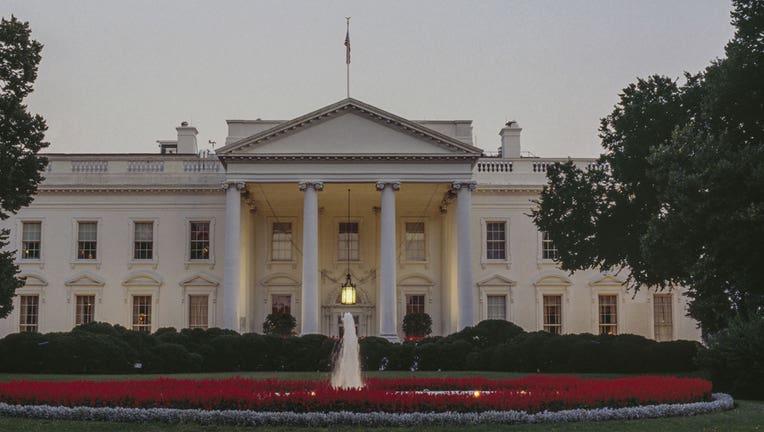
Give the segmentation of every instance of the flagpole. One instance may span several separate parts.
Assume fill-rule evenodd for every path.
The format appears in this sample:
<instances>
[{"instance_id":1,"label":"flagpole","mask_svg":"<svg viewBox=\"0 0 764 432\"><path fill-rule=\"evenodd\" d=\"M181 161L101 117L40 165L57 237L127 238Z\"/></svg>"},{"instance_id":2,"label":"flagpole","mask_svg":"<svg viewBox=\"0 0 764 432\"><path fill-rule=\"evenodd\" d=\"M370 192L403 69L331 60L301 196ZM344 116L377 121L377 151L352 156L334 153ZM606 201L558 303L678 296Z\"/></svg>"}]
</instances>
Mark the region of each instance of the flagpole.
<instances>
[{"instance_id":1,"label":"flagpole","mask_svg":"<svg viewBox=\"0 0 764 432\"><path fill-rule=\"evenodd\" d=\"M346 47L346 80L347 98L350 98L350 48L349 29L349 25L350 17L346 17L347 30L345 43Z\"/></svg>"}]
</instances>

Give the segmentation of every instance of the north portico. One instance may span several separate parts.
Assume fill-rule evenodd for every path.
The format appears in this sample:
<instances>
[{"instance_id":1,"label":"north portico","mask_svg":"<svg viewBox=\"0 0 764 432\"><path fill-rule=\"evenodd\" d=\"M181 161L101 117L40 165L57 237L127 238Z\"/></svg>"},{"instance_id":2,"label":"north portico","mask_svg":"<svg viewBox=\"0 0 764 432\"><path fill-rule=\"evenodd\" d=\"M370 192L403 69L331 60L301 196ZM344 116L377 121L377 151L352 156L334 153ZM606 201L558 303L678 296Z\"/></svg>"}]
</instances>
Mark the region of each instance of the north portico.
<instances>
[{"instance_id":1,"label":"north portico","mask_svg":"<svg viewBox=\"0 0 764 432\"><path fill-rule=\"evenodd\" d=\"M320 333L338 335L339 316L346 311L353 313L361 335L378 335L395 341L401 333L400 325L407 293L422 293L428 305L422 305L438 323L453 331L474 324L478 293L472 277L472 236L471 195L475 188L472 169L483 151L453 136L460 132L458 122L436 124L452 136L414 122L409 121L354 99L346 99L290 121L229 121L229 141L216 153L225 167L226 206L225 255L222 297L224 327L243 331L248 320L262 321L273 309L273 301L289 301L288 309L297 318L300 334ZM339 303L339 289L348 265L359 291L354 306ZM416 252L408 251L405 241L417 241ZM347 218L348 195L351 213Z\"/></svg>"}]
</instances>

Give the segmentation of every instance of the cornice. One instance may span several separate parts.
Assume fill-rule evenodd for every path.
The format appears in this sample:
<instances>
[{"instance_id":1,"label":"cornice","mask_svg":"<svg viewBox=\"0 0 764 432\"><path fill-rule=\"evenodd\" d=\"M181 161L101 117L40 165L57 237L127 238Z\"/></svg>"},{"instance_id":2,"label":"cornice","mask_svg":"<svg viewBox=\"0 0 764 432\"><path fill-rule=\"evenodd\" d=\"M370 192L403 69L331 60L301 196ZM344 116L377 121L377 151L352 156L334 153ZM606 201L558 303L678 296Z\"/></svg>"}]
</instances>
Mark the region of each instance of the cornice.
<instances>
[{"instance_id":1,"label":"cornice","mask_svg":"<svg viewBox=\"0 0 764 432\"><path fill-rule=\"evenodd\" d=\"M125 193L142 192L165 193L187 192L206 193L223 193L224 191L220 185L169 185L165 186L151 185L53 185L49 186L40 186L37 193L93 193L110 192Z\"/></svg>"},{"instance_id":2,"label":"cornice","mask_svg":"<svg viewBox=\"0 0 764 432\"><path fill-rule=\"evenodd\" d=\"M314 161L318 160L329 161L342 161L353 160L376 161L393 161L410 160L414 161L427 160L454 160L475 161L480 155L462 154L353 154L307 154L303 153L287 154L252 154L244 153L232 154L231 153L218 155L221 160L232 161Z\"/></svg>"},{"instance_id":3,"label":"cornice","mask_svg":"<svg viewBox=\"0 0 764 432\"><path fill-rule=\"evenodd\" d=\"M478 184L477 187L476 193L502 193L513 192L540 193L543 189L544 185L484 185Z\"/></svg>"}]
</instances>

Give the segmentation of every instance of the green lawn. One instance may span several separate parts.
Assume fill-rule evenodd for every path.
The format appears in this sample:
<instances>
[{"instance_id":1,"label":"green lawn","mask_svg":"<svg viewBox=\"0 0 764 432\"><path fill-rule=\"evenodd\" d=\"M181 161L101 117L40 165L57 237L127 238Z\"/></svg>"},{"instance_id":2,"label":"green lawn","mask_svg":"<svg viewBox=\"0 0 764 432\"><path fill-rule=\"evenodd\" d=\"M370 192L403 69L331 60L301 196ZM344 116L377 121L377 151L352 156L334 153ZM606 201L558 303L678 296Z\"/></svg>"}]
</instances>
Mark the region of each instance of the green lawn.
<instances>
[{"instance_id":1,"label":"green lawn","mask_svg":"<svg viewBox=\"0 0 764 432\"><path fill-rule=\"evenodd\" d=\"M540 425L493 425L441 427L417 427L416 431L452 431L469 432L510 431L514 432L531 431L678 431L698 432L709 431L764 431L764 402L738 401L738 407L732 411L689 417L681 417L632 421L611 421L596 423L577 423L557 425L544 424ZM158 423L140 424L100 422L37 420L0 417L0 431L59 432L127 431L132 432L192 432L235 431L244 432L252 428L224 426L203 426L192 424L164 424ZM257 378L306 379L326 379L329 375L325 373L217 373L213 374L182 374L166 376L181 378L223 378L233 376L244 376ZM376 377L399 377L478 376L490 378L509 378L521 376L526 374L483 372L419 372L415 374L408 372L373 372L366 375ZM0 380L23 379L54 380L107 379L143 379L156 377L159 375L32 375L0 374ZM309 430L342 431L361 431L365 428L343 427L311 428ZM283 432L293 430L305 431L309 428L272 427L257 429L261 431ZM374 431L401 430L401 428L375 428ZM586 377L616 377L616 375L604 375L591 374Z\"/></svg>"}]
</instances>

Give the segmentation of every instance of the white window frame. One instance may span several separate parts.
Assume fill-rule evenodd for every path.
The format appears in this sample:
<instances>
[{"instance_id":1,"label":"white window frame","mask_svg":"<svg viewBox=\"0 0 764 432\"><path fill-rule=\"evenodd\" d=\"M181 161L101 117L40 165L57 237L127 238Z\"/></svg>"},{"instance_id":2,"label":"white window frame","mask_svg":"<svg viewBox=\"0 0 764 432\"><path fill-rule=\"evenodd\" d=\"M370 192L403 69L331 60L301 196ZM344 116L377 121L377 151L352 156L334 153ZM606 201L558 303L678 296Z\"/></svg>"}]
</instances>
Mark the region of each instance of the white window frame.
<instances>
[{"instance_id":1,"label":"white window frame","mask_svg":"<svg viewBox=\"0 0 764 432\"><path fill-rule=\"evenodd\" d=\"M190 323L191 311L191 297L207 297L207 321L205 330L211 328L212 304L212 295L208 293L190 293L186 295L187 301L185 305L186 311L186 326L184 327L191 329ZM202 328L200 327L194 327L197 328Z\"/></svg>"},{"instance_id":2,"label":"white window frame","mask_svg":"<svg viewBox=\"0 0 764 432\"><path fill-rule=\"evenodd\" d=\"M433 329L438 328L438 317L434 316L432 304L433 300L433 288L434 284L427 275L420 273L415 273L402 277L397 283L397 299L398 300L396 330L400 336L404 336L402 328L403 319L406 313L406 297L409 295L425 295L424 312L430 316L433 321L432 326Z\"/></svg>"},{"instance_id":3,"label":"white window frame","mask_svg":"<svg viewBox=\"0 0 764 432\"><path fill-rule=\"evenodd\" d=\"M615 331L614 335L619 335L627 332L622 327L623 318L622 313L622 296L620 292L609 290L598 290L594 298L595 312L595 318L596 316L594 331L594 335L600 335L601 326L600 319L600 296L614 296L616 303L616 310Z\"/></svg>"},{"instance_id":4,"label":"white window frame","mask_svg":"<svg viewBox=\"0 0 764 432\"><path fill-rule=\"evenodd\" d=\"M482 320L488 319L488 296L505 296L506 303L505 308L505 321L511 321L514 315L512 310L513 298L512 287L516 285L516 282L497 274L495 274L476 283L479 288L479 319Z\"/></svg>"},{"instance_id":5,"label":"white window frame","mask_svg":"<svg viewBox=\"0 0 764 432\"><path fill-rule=\"evenodd\" d=\"M677 312L680 308L679 301L679 297L674 290L666 290L662 291L654 290L650 290L648 294L650 325L652 338L657 341L655 330L655 295L660 295L670 296L671 314L672 323L671 328L672 334L671 340L677 340Z\"/></svg>"},{"instance_id":6,"label":"white window frame","mask_svg":"<svg viewBox=\"0 0 764 432\"><path fill-rule=\"evenodd\" d=\"M18 321L18 331L21 332L21 328L22 324L21 322L22 314L22 297L37 297L37 309L35 329L34 333L42 333L41 329L42 306L43 302L42 295L35 293L24 293L18 295Z\"/></svg>"},{"instance_id":7,"label":"white window frame","mask_svg":"<svg viewBox=\"0 0 764 432\"><path fill-rule=\"evenodd\" d=\"M399 237L402 241L400 262L404 264L428 264L430 258L429 243L430 237L429 232L430 224L428 219L406 217L400 219ZM407 255L408 251L407 249L406 234L407 234L406 227L407 223L424 223L424 260L409 260Z\"/></svg>"},{"instance_id":8,"label":"white window frame","mask_svg":"<svg viewBox=\"0 0 764 432\"><path fill-rule=\"evenodd\" d=\"M190 298L191 295L207 295L209 300L208 308L208 328L217 327L216 317L217 305L217 292L220 282L213 276L203 272L200 272L180 282L183 292L181 299L183 314L183 324L184 328L189 328L190 320L189 312Z\"/></svg>"},{"instance_id":9,"label":"white window frame","mask_svg":"<svg viewBox=\"0 0 764 432\"><path fill-rule=\"evenodd\" d=\"M564 307L565 301L565 297L563 293L546 293L541 295L541 324L540 331L547 331L546 329L547 325L552 326L552 324L548 324L545 322L546 316L546 306L544 302L544 298L556 297L560 297L560 311L559 322L558 326L560 335L564 334L564 327L563 323L565 318ZM553 332L549 332L550 334Z\"/></svg>"},{"instance_id":10,"label":"white window frame","mask_svg":"<svg viewBox=\"0 0 764 432\"><path fill-rule=\"evenodd\" d=\"M537 246L538 244L538 251L537 260L540 265L551 266L555 266L555 267L559 266L559 262L552 259L545 259L543 253L544 244L543 235L543 231L538 231L537 238L538 236Z\"/></svg>"},{"instance_id":11,"label":"white window frame","mask_svg":"<svg viewBox=\"0 0 764 432\"><path fill-rule=\"evenodd\" d=\"M143 296L147 296L151 297L150 305L151 307L151 314L150 318L151 322L148 333L150 334L155 332L158 327L158 323L156 322L158 305L159 301L158 294L155 294L151 291L146 291L137 290L129 292L129 308L128 315L129 315L127 328L131 330L135 330L133 320L134 302L136 297Z\"/></svg>"},{"instance_id":12,"label":"white window frame","mask_svg":"<svg viewBox=\"0 0 764 432\"><path fill-rule=\"evenodd\" d=\"M268 257L268 268L270 268L274 265L282 265L286 264L290 265L294 268L297 262L297 252L294 247L301 239L299 236L299 225L296 217L290 217L268 217L266 218L268 237L267 241ZM273 223L291 223L292 229L292 243L291 260L274 260L272 247L273 245Z\"/></svg>"},{"instance_id":13,"label":"white window frame","mask_svg":"<svg viewBox=\"0 0 764 432\"><path fill-rule=\"evenodd\" d=\"M502 217L483 217L480 219L481 223L481 265L483 269L490 265L504 265L509 270L511 262L510 239L510 230L511 226L510 222L510 218ZM505 227L505 259L487 259L487 223L504 223Z\"/></svg>"},{"instance_id":14,"label":"white window frame","mask_svg":"<svg viewBox=\"0 0 764 432\"><path fill-rule=\"evenodd\" d=\"M571 313L569 287L573 285L568 277L556 271L552 270L547 273L546 272L534 283L536 290L536 305L537 327L537 331L544 331L544 310L543 297L556 295L562 296L561 315L561 325L560 334L566 334L569 330L569 326Z\"/></svg>"},{"instance_id":15,"label":"white window frame","mask_svg":"<svg viewBox=\"0 0 764 432\"><path fill-rule=\"evenodd\" d=\"M154 268L156 268L159 262L158 253L158 230L159 220L156 218L144 218L137 217L133 218L130 218L128 232L129 230L128 269L135 265L146 264L150 265ZM152 259L135 259L134 256L135 230L135 223L153 223L152 236Z\"/></svg>"},{"instance_id":16,"label":"white window frame","mask_svg":"<svg viewBox=\"0 0 764 432\"><path fill-rule=\"evenodd\" d=\"M35 264L42 265L45 261L45 257L44 253L45 249L45 233L46 229L45 218L24 218L17 221L17 238L15 242L17 245L17 264ZM25 223L39 223L41 232L40 235L40 258L25 258L23 252L24 251L23 244L23 227Z\"/></svg>"},{"instance_id":17,"label":"white window frame","mask_svg":"<svg viewBox=\"0 0 764 432\"><path fill-rule=\"evenodd\" d=\"M212 269L215 264L215 242L216 238L215 231L215 217L204 215L199 216L185 217L185 222L184 227L185 231L184 236L185 242L184 251L184 263L187 268L192 265L209 265ZM190 259L191 225L192 222L209 222L209 255L208 259Z\"/></svg>"},{"instance_id":18,"label":"white window frame","mask_svg":"<svg viewBox=\"0 0 764 432\"><path fill-rule=\"evenodd\" d=\"M353 265L363 264L364 260L363 245L364 247L363 239L364 227L363 218L351 215L350 220L346 217L337 217L333 218L333 249L335 249L334 258L336 265L344 264L348 261L340 259L339 240L339 234L340 223L358 223L358 260L349 260L350 264Z\"/></svg>"},{"instance_id":19,"label":"white window frame","mask_svg":"<svg viewBox=\"0 0 764 432\"><path fill-rule=\"evenodd\" d=\"M97 306L99 302L99 295L95 292L78 292L73 294L73 300L72 302L74 306L74 326L77 326L77 309L77 297L92 296L93 298L93 318L92 322L97 322L97 313L100 308Z\"/></svg>"},{"instance_id":20,"label":"white window frame","mask_svg":"<svg viewBox=\"0 0 764 432\"><path fill-rule=\"evenodd\" d=\"M103 223L102 218L98 217L75 217L72 221L72 239L73 241L70 245L70 263L72 268L78 265L94 265L99 270L102 262L102 256L104 252ZM79 259L78 255L79 245L79 222L86 223L96 223L96 258L91 260L89 259Z\"/></svg>"},{"instance_id":21,"label":"white window frame","mask_svg":"<svg viewBox=\"0 0 764 432\"><path fill-rule=\"evenodd\" d=\"M486 314L485 319L500 319L506 321L508 317L509 313L508 304L509 302L507 298L509 296L506 294L486 294ZM499 298L504 300L499 302L500 306L503 302L504 314L503 318L492 318L490 315L490 298Z\"/></svg>"}]
</instances>

